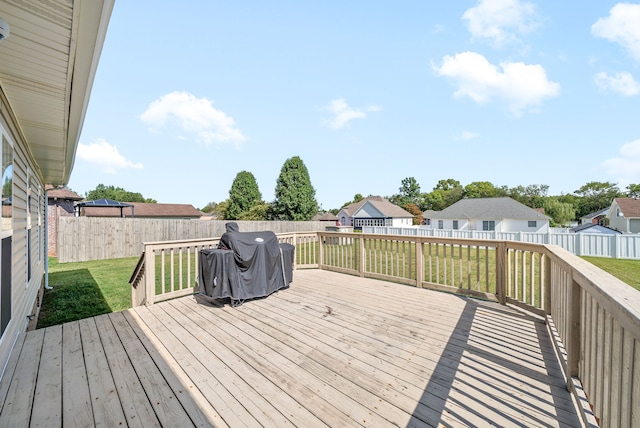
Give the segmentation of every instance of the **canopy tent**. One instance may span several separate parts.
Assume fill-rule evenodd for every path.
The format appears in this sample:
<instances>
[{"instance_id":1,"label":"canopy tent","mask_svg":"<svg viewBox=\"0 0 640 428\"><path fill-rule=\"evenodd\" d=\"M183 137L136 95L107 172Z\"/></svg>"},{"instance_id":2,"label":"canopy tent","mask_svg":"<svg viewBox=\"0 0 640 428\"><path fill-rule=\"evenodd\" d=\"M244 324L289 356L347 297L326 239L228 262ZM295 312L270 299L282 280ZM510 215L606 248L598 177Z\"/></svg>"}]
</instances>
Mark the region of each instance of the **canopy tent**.
<instances>
[{"instance_id":1,"label":"canopy tent","mask_svg":"<svg viewBox=\"0 0 640 428\"><path fill-rule=\"evenodd\" d=\"M113 200L109 199L98 199L100 200L87 201L76 204L74 208L75 215L79 217L81 208L88 207L95 207L116 208L120 208L120 216L124 217L123 209L130 207L131 209L131 216L134 217L134 205Z\"/></svg>"}]
</instances>

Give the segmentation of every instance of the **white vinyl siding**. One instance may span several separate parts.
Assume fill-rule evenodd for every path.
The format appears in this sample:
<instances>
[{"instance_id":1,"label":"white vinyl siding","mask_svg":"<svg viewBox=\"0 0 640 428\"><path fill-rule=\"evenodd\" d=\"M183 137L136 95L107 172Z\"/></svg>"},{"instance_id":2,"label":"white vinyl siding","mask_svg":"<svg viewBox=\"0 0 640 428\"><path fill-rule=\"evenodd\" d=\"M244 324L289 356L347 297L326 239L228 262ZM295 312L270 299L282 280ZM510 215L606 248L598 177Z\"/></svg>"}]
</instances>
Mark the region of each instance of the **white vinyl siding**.
<instances>
[{"instance_id":1,"label":"white vinyl siding","mask_svg":"<svg viewBox=\"0 0 640 428\"><path fill-rule=\"evenodd\" d=\"M10 229L2 232L2 237L11 236L10 262L11 269L10 286L10 293L5 294L10 297L10 320L0 338L0 363L6 362L14 342L19 332L25 331L34 307L44 274L44 263L32 263L30 282L27 273L27 247L29 247L33 260L37 260L38 251L44 251L44 248L38 248L37 245L44 245L44 226L40 230L34 229L31 236L31 244L27 246L27 170L38 171L33 161L13 122L7 122L12 117L8 112L8 104L3 103L2 92L0 87L0 102L3 108L0 112L0 131L3 135L13 146L13 179L11 208L12 216ZM44 188L41 178L33 173L32 182L34 186Z\"/></svg>"}]
</instances>

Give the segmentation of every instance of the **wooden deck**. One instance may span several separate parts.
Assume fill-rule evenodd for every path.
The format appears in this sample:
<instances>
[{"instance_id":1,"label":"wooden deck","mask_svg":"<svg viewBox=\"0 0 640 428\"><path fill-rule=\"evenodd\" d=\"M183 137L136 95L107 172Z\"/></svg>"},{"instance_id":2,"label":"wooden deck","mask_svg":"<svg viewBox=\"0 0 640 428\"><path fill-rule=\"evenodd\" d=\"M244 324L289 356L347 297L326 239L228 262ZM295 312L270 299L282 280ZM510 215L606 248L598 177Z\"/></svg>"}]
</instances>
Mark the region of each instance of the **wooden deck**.
<instances>
[{"instance_id":1,"label":"wooden deck","mask_svg":"<svg viewBox=\"0 0 640 428\"><path fill-rule=\"evenodd\" d=\"M384 282L317 270L295 271L292 286L265 299L248 302L238 308L208 306L188 297L30 332L19 339L0 385L0 427L41 426L161 426L302 427L401 426L580 426L580 422L566 387L544 323L537 318L498 304Z\"/></svg>"}]
</instances>

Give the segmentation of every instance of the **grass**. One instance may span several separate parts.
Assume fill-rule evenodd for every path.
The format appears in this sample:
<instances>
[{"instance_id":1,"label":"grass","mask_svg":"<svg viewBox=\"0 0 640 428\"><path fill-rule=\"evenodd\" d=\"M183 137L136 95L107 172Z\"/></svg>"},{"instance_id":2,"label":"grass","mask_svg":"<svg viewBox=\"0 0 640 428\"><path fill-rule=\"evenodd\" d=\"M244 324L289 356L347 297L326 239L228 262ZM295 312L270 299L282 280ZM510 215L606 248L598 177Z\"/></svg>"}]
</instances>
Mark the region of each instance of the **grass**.
<instances>
[{"instance_id":1,"label":"grass","mask_svg":"<svg viewBox=\"0 0 640 428\"><path fill-rule=\"evenodd\" d=\"M636 289L640 291L640 260L617 259L593 257L588 257L584 256L582 258L614 276Z\"/></svg>"},{"instance_id":2,"label":"grass","mask_svg":"<svg viewBox=\"0 0 640 428\"><path fill-rule=\"evenodd\" d=\"M135 267L138 257L60 264L56 258L49 258L49 285L54 289L45 291L37 327L41 328L98 315L123 310L131 307L131 293L128 281Z\"/></svg>"}]
</instances>

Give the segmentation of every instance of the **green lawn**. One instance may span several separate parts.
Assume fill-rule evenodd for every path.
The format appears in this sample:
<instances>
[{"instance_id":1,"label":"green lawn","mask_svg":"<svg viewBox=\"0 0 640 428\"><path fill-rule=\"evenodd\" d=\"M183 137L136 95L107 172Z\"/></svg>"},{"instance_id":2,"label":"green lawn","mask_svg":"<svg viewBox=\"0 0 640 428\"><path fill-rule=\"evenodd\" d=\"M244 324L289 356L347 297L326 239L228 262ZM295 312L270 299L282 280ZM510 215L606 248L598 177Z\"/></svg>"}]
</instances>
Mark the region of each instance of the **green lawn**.
<instances>
[{"instance_id":1,"label":"green lawn","mask_svg":"<svg viewBox=\"0 0 640 428\"><path fill-rule=\"evenodd\" d=\"M640 260L617 259L593 257L585 257L582 259L586 260L604 270L640 291Z\"/></svg>"},{"instance_id":2,"label":"green lawn","mask_svg":"<svg viewBox=\"0 0 640 428\"><path fill-rule=\"evenodd\" d=\"M38 328L59 324L101 314L123 310L131 307L131 293L128 281L136 265L138 257L106 260L59 264L56 258L49 258L49 285L54 288L45 292L38 322Z\"/></svg>"}]
</instances>

